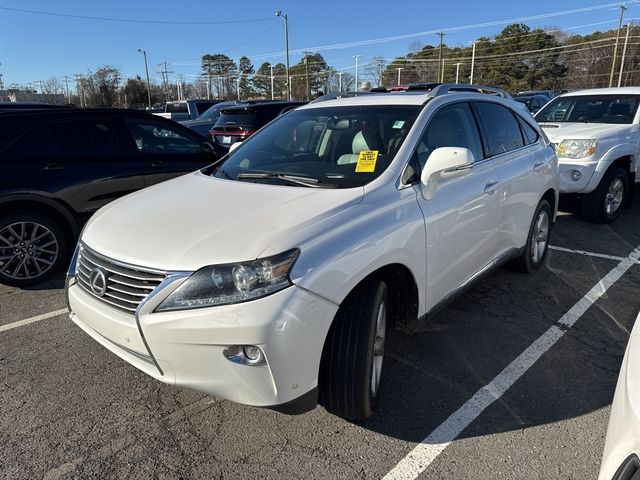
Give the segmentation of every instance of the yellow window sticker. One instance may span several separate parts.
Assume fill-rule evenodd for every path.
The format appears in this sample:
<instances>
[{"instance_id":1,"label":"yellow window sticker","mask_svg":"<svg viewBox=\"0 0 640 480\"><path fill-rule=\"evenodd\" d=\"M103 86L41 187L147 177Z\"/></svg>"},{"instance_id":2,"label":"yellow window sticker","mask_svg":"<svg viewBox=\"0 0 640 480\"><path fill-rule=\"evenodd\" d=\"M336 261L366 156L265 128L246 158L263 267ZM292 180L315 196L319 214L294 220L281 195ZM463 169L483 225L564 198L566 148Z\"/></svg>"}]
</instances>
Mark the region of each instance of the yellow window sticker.
<instances>
[{"instance_id":1,"label":"yellow window sticker","mask_svg":"<svg viewBox=\"0 0 640 480\"><path fill-rule=\"evenodd\" d=\"M361 173L369 173L375 171L376 162L378 157L378 150L370 150L372 151L362 150L359 154L356 167L354 172Z\"/></svg>"}]
</instances>

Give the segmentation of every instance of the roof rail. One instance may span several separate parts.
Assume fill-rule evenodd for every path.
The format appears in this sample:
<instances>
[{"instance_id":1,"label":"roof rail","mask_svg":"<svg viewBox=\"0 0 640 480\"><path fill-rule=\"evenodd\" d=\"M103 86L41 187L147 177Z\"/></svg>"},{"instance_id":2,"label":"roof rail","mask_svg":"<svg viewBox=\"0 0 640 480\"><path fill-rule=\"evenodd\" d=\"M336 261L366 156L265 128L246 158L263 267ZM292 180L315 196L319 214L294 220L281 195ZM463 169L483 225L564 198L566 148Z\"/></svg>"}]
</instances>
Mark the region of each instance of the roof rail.
<instances>
[{"instance_id":1,"label":"roof rail","mask_svg":"<svg viewBox=\"0 0 640 480\"><path fill-rule=\"evenodd\" d=\"M512 98L507 92L499 88L482 85L456 84L454 83L414 83L416 84L398 85L383 87L376 87L371 90L372 93L387 93L413 91L422 91L429 92L429 97L434 97L453 92L472 92L496 95L505 98Z\"/></svg>"},{"instance_id":2,"label":"roof rail","mask_svg":"<svg viewBox=\"0 0 640 480\"><path fill-rule=\"evenodd\" d=\"M506 91L499 88L482 85L458 84L448 83L450 84L441 84L431 89L430 96L434 97L453 92L472 92L495 95L504 98L513 98Z\"/></svg>"}]
</instances>

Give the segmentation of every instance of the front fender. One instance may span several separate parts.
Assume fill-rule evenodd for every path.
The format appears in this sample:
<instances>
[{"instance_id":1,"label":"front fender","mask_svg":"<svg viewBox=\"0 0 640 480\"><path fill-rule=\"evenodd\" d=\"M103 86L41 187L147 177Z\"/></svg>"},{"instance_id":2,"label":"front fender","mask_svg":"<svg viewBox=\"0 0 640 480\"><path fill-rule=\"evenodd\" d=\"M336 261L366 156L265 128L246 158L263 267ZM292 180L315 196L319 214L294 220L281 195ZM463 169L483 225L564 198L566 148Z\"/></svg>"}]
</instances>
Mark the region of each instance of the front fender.
<instances>
[{"instance_id":1,"label":"front fender","mask_svg":"<svg viewBox=\"0 0 640 480\"><path fill-rule=\"evenodd\" d=\"M585 192L591 192L598 186L605 172L606 172L613 162L622 157L629 157L631 161L630 170L633 173L637 171L638 144L630 143L626 143L618 144L608 149L599 159L594 172L590 180L585 189Z\"/></svg>"},{"instance_id":2,"label":"front fender","mask_svg":"<svg viewBox=\"0 0 640 480\"><path fill-rule=\"evenodd\" d=\"M425 313L426 265L426 237L424 219L416 199L416 191L412 188L398 189L391 186L367 193L364 201L348 211L331 225L326 225L322 232L301 245L301 254L291 274L292 282L339 305L357 284L373 272L389 264L401 264L411 271L419 291L419 315Z\"/></svg>"}]
</instances>

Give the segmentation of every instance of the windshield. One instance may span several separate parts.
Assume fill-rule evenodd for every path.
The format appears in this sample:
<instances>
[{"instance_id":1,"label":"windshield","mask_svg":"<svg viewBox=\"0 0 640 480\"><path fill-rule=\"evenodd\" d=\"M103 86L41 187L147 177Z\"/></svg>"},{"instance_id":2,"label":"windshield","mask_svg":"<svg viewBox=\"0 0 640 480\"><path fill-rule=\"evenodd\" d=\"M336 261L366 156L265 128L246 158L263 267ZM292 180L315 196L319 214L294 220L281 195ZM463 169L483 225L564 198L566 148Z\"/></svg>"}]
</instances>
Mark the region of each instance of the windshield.
<instances>
[{"instance_id":1,"label":"windshield","mask_svg":"<svg viewBox=\"0 0 640 480\"><path fill-rule=\"evenodd\" d=\"M517 101L517 102L525 104L527 107L531 107L532 97L513 97L513 100Z\"/></svg>"},{"instance_id":2,"label":"windshield","mask_svg":"<svg viewBox=\"0 0 640 480\"><path fill-rule=\"evenodd\" d=\"M362 186L376 178L389 166L414 122L420 110L420 106L380 106L376 105L316 108L292 111L282 116L245 142L225 158L224 162L215 166L214 176L244 181L274 183L300 186L303 179L308 179L309 186L332 188L345 188Z\"/></svg>"},{"instance_id":3,"label":"windshield","mask_svg":"<svg viewBox=\"0 0 640 480\"><path fill-rule=\"evenodd\" d=\"M581 95L577 96L557 97L548 104L535 115L535 119L539 122L571 122L594 123L625 124L631 124L638 107L639 96L635 95Z\"/></svg>"}]
</instances>

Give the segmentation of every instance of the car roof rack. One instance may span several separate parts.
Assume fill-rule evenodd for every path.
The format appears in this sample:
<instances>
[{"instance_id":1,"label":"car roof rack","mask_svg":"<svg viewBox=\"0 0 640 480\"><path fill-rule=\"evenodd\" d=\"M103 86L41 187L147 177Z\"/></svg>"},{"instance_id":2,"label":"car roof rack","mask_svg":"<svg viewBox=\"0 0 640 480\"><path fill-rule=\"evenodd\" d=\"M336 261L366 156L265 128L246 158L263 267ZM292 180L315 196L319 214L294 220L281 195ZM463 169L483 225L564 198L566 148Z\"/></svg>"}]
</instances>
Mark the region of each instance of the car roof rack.
<instances>
[{"instance_id":1,"label":"car roof rack","mask_svg":"<svg viewBox=\"0 0 640 480\"><path fill-rule=\"evenodd\" d=\"M416 84L399 85L384 87L376 87L371 90L372 93L388 93L414 91L423 91L428 92L430 97L434 97L454 92L471 92L488 94L505 98L512 98L507 92L499 88L482 85L461 84L451 83L414 83Z\"/></svg>"}]
</instances>

